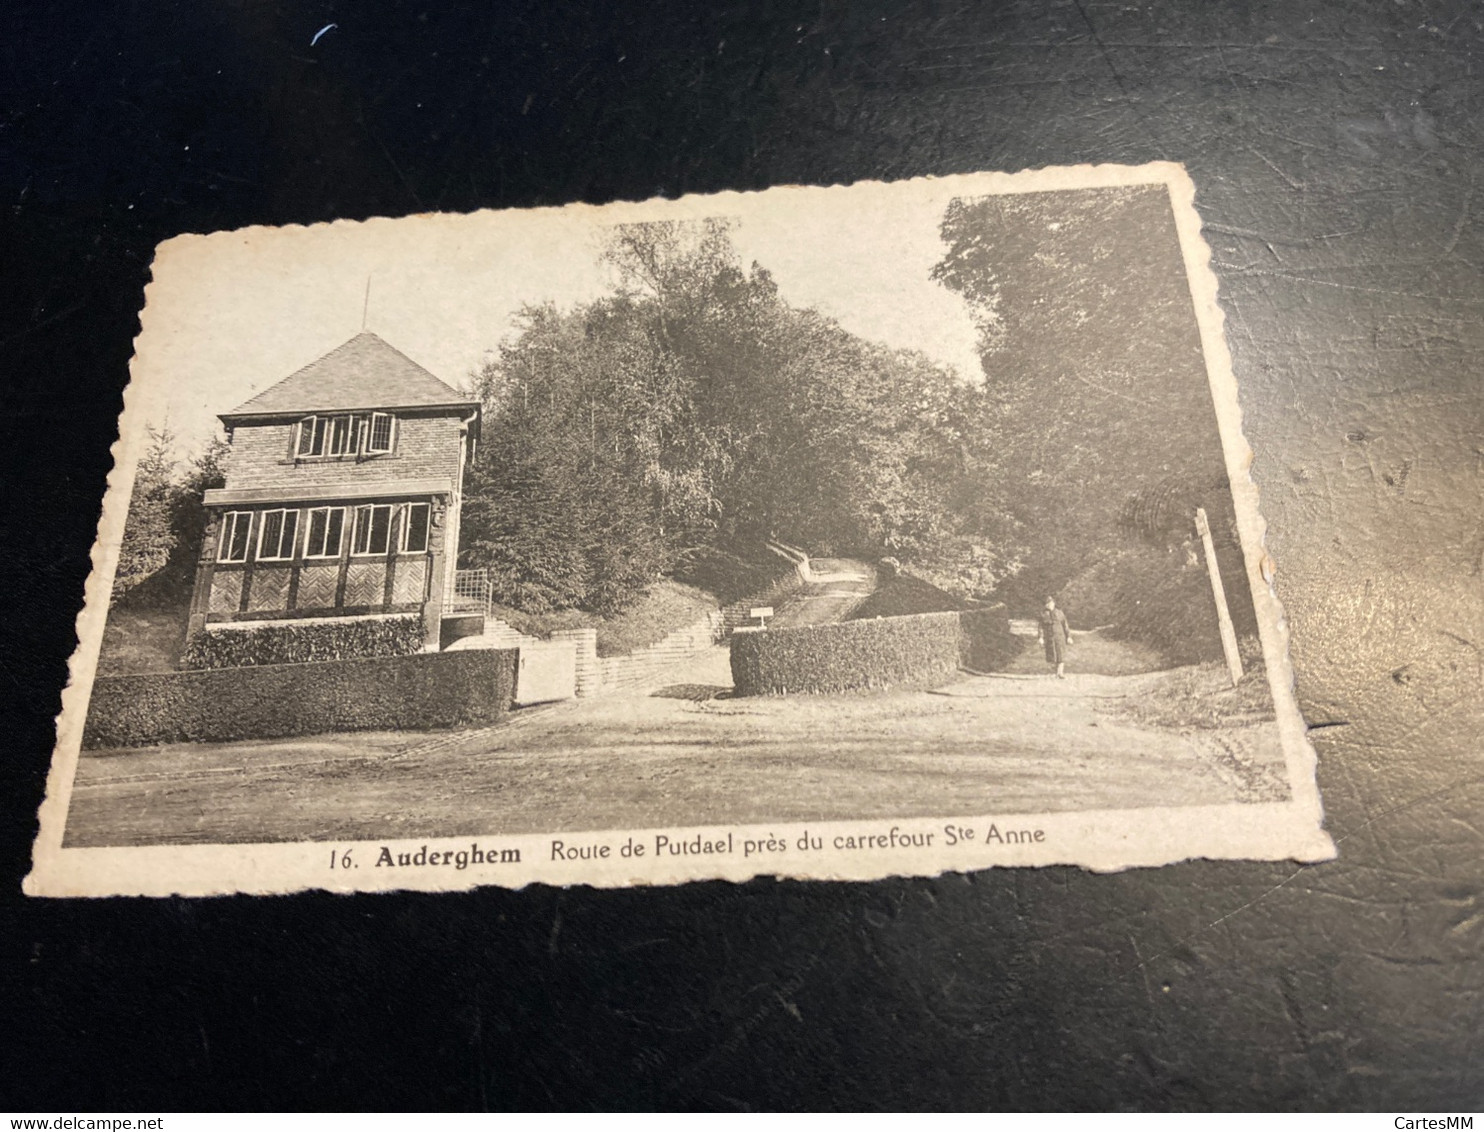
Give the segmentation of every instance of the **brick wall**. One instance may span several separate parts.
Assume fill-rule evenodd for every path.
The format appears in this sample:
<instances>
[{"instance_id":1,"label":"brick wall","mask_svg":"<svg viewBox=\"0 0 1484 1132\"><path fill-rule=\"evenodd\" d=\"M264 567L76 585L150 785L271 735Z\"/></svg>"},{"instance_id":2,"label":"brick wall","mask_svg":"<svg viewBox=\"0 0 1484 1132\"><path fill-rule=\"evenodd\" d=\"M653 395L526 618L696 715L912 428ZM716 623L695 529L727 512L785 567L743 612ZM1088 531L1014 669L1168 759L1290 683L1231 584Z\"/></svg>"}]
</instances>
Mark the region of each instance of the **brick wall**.
<instances>
[{"instance_id":1,"label":"brick wall","mask_svg":"<svg viewBox=\"0 0 1484 1132\"><path fill-rule=\"evenodd\" d=\"M459 467L461 447L461 418L454 415L438 417L400 417L395 453L361 458L292 460L289 456L295 425L291 423L259 425L239 425L234 431L226 481L228 489L275 487L353 485L391 480L455 477Z\"/></svg>"}]
</instances>

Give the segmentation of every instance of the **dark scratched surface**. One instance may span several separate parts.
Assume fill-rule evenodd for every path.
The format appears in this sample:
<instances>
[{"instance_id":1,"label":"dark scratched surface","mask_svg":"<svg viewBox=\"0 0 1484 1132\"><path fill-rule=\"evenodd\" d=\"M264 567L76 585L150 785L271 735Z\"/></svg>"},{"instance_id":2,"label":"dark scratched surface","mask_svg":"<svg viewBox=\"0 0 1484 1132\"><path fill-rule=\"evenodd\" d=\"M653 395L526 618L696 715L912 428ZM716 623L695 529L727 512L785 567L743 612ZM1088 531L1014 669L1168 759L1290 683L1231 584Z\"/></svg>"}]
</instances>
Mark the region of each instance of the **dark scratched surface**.
<instances>
[{"instance_id":1,"label":"dark scratched surface","mask_svg":"<svg viewBox=\"0 0 1484 1132\"><path fill-rule=\"evenodd\" d=\"M1484 436L1480 359L1484 248L1479 71L1484 9L1458 2L1156 3L624 5L504 4L496 16L435 4L144 3L7 5L0 22L0 467L3 471L4 898L0 905L0 1108L509 1107L1044 1107L1460 1109L1484 1102L1481 690ZM1109 876L1051 868L845 886L764 881L633 892L488 890L466 895L36 902L19 897L152 245L180 231L991 169L1160 158L1186 162L1211 242L1305 715L1315 725L1321 788L1340 859L1320 866L1198 862Z\"/></svg>"}]
</instances>

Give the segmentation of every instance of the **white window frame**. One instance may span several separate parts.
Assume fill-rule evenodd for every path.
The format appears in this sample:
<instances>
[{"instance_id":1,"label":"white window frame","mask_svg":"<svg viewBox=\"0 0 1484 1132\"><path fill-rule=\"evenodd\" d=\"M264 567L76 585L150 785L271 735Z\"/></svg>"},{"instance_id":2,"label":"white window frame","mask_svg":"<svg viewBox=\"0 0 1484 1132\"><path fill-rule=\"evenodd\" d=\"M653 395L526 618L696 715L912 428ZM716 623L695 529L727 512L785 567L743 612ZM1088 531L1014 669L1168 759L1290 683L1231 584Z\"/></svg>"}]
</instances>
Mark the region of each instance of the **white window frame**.
<instances>
[{"instance_id":1,"label":"white window frame","mask_svg":"<svg viewBox=\"0 0 1484 1132\"><path fill-rule=\"evenodd\" d=\"M395 441L395 418L390 414L337 413L333 414L315 414L302 418L299 423L294 448L295 459L333 459L370 454L389 454ZM368 447L375 417L386 417L390 422L387 449L373 449Z\"/></svg>"},{"instance_id":2,"label":"white window frame","mask_svg":"<svg viewBox=\"0 0 1484 1132\"><path fill-rule=\"evenodd\" d=\"M362 418L355 414L336 414L327 418L329 422L325 455L331 458L359 455L362 427Z\"/></svg>"},{"instance_id":3,"label":"white window frame","mask_svg":"<svg viewBox=\"0 0 1484 1132\"><path fill-rule=\"evenodd\" d=\"M363 450L366 455L382 455L391 453L394 449L396 441L397 418L392 413L374 412L368 416L363 432ZM386 421L386 439L384 448L374 446L378 422Z\"/></svg>"},{"instance_id":4,"label":"white window frame","mask_svg":"<svg viewBox=\"0 0 1484 1132\"><path fill-rule=\"evenodd\" d=\"M432 542L431 519L431 507L429 503L414 502L403 505L401 509L402 518L398 541L398 553L403 554L423 555L427 553ZM412 513L420 507L427 515L423 526L424 544L421 549L410 549L408 545Z\"/></svg>"},{"instance_id":5,"label":"white window frame","mask_svg":"<svg viewBox=\"0 0 1484 1132\"><path fill-rule=\"evenodd\" d=\"M351 557L385 557L391 549L391 527L394 508L392 504L369 504L356 507L352 530ZM378 509L386 512L386 544L379 549L369 549L375 521L375 513ZM358 549L362 527L362 515L370 513L366 525L368 550Z\"/></svg>"},{"instance_id":6,"label":"white window frame","mask_svg":"<svg viewBox=\"0 0 1484 1132\"><path fill-rule=\"evenodd\" d=\"M217 562L222 563L237 564L246 562L251 545L252 521L253 511L229 511L224 513L219 543ZM245 524L246 528L242 538L242 549L240 557L229 557L232 545L236 540L238 527Z\"/></svg>"},{"instance_id":7,"label":"white window frame","mask_svg":"<svg viewBox=\"0 0 1484 1132\"><path fill-rule=\"evenodd\" d=\"M295 446L295 458L319 458L324 456L329 436L329 418L316 415L310 415L299 422ZM319 450L314 450L317 442ZM310 442L306 446L306 439Z\"/></svg>"},{"instance_id":8,"label":"white window frame","mask_svg":"<svg viewBox=\"0 0 1484 1132\"><path fill-rule=\"evenodd\" d=\"M298 535L299 510L295 508L276 508L262 511L258 529L258 539L256 561L288 561L293 558ZM274 549L275 553L268 553L264 543L264 539L269 529L269 515L277 514L283 516L279 528L278 546ZM293 531L285 533L292 514L294 527Z\"/></svg>"},{"instance_id":9,"label":"white window frame","mask_svg":"<svg viewBox=\"0 0 1484 1132\"><path fill-rule=\"evenodd\" d=\"M324 561L339 560L344 549L345 535L345 507L328 506L308 509L308 518L304 525L304 556L305 560ZM314 553L311 548L311 543L314 518L317 514L325 514L325 533L327 539L330 526L330 516L332 512L340 512L341 518L338 541L333 552Z\"/></svg>"}]
</instances>

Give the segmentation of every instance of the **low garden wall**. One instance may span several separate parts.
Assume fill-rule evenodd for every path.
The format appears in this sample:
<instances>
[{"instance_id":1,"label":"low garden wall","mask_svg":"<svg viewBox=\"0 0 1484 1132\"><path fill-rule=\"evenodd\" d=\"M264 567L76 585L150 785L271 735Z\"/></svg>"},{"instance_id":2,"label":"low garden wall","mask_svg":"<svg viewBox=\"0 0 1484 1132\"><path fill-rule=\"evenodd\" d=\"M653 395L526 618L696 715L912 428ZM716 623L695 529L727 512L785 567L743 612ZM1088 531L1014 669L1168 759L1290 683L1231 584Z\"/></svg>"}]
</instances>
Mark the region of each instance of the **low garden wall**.
<instances>
[{"instance_id":1,"label":"low garden wall","mask_svg":"<svg viewBox=\"0 0 1484 1132\"><path fill-rule=\"evenodd\" d=\"M908 615L806 627L735 632L731 642L731 665L736 695L840 692L933 682L951 677L961 666L987 672L1019 652L1002 609Z\"/></svg>"},{"instance_id":2,"label":"low garden wall","mask_svg":"<svg viewBox=\"0 0 1484 1132\"><path fill-rule=\"evenodd\" d=\"M96 678L82 743L85 748L134 746L187 741L221 741L361 730L420 730L491 724L509 709L513 698L518 654L515 650L475 650L304 664L268 665Z\"/></svg>"}]
</instances>

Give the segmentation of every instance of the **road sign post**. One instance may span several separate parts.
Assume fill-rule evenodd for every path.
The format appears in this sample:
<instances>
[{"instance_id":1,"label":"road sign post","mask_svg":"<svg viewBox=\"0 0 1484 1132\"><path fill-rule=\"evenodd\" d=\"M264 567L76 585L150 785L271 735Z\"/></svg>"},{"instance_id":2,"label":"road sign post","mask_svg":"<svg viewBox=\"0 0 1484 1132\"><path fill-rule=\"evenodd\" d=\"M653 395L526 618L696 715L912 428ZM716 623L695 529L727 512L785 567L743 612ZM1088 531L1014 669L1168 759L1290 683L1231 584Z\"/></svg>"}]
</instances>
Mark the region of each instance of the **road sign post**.
<instances>
[{"instance_id":1,"label":"road sign post","mask_svg":"<svg viewBox=\"0 0 1484 1132\"><path fill-rule=\"evenodd\" d=\"M750 616L758 621L761 628L766 629L766 619L774 615L774 611L773 607L753 607L750 611Z\"/></svg>"},{"instance_id":2,"label":"road sign post","mask_svg":"<svg viewBox=\"0 0 1484 1132\"><path fill-rule=\"evenodd\" d=\"M1197 508L1195 514L1197 531L1201 539L1217 611L1220 633L1227 666L1234 686L1238 684L1244 673L1235 632L1221 578L1208 518L1203 508Z\"/></svg>"}]
</instances>

